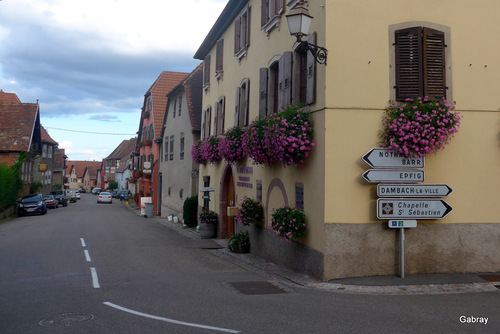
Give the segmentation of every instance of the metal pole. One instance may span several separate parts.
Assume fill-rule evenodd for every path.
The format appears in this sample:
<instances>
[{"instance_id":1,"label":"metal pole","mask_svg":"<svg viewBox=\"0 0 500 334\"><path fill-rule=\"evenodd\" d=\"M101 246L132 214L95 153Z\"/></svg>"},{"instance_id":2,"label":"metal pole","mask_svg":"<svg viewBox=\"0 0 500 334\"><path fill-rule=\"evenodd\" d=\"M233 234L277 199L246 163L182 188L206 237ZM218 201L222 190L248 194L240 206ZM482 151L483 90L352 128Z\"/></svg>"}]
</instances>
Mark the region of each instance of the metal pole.
<instances>
[{"instance_id":1,"label":"metal pole","mask_svg":"<svg viewBox=\"0 0 500 334\"><path fill-rule=\"evenodd\" d=\"M401 278L405 278L405 257L404 259L405 251L405 239L404 228L400 228L400 262L401 270L400 268Z\"/></svg>"}]
</instances>

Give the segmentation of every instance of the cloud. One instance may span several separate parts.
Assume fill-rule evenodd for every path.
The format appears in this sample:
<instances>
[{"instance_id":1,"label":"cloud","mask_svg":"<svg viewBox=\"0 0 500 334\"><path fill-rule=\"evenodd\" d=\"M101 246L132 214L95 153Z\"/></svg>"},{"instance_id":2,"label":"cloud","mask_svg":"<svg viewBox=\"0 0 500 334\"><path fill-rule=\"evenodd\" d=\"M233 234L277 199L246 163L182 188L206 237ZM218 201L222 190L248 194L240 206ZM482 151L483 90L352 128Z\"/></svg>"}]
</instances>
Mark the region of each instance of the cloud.
<instances>
[{"instance_id":1,"label":"cloud","mask_svg":"<svg viewBox=\"0 0 500 334\"><path fill-rule=\"evenodd\" d=\"M110 115L104 114L98 114L100 115L95 115L88 118L91 120L95 120L107 122L121 122L117 116Z\"/></svg>"}]
</instances>

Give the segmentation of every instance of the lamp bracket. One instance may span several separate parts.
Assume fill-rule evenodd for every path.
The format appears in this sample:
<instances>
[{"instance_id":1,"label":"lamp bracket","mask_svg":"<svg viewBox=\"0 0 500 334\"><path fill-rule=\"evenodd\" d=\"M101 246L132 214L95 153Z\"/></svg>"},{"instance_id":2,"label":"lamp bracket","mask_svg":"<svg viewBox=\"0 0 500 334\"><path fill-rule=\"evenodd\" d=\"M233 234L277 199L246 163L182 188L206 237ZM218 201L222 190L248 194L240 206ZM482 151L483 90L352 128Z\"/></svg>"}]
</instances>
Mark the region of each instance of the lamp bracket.
<instances>
[{"instance_id":1,"label":"lamp bracket","mask_svg":"<svg viewBox=\"0 0 500 334\"><path fill-rule=\"evenodd\" d=\"M317 63L326 65L327 59L327 54L328 52L326 48L315 45L305 41L300 41L299 43L298 49L302 51L303 52L307 52L308 49L312 54Z\"/></svg>"}]
</instances>

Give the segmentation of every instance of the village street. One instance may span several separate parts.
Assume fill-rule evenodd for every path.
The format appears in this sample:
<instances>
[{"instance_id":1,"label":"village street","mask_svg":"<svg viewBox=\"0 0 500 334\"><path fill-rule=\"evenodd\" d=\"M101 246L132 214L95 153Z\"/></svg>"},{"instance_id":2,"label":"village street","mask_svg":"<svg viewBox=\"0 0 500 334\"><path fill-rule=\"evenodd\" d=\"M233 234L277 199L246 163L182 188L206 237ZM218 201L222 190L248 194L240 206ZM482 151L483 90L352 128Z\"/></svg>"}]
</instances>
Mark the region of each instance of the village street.
<instances>
[{"instance_id":1,"label":"village street","mask_svg":"<svg viewBox=\"0 0 500 334\"><path fill-rule=\"evenodd\" d=\"M300 286L239 265L228 256L217 255L225 251L200 248L198 241L158 222L158 218L147 219L139 216L116 199L112 204L97 204L95 195L83 194L81 200L64 208L53 209L43 216L21 217L0 224L0 333L10 334L79 333L91 334L128 333L156 334L161 333L435 333L498 333L500 326L500 292L407 295L356 294L327 291Z\"/></svg>"}]
</instances>

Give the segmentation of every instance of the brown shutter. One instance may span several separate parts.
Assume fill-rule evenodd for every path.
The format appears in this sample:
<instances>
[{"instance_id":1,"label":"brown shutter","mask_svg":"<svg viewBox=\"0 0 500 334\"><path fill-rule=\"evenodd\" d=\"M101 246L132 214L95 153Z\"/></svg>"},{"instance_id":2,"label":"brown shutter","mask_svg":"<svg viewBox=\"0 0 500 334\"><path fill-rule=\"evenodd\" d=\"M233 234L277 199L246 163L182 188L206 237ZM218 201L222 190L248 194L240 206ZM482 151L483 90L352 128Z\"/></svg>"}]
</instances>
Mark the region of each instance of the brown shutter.
<instances>
[{"instance_id":1,"label":"brown shutter","mask_svg":"<svg viewBox=\"0 0 500 334\"><path fill-rule=\"evenodd\" d=\"M207 129L206 133L206 137L210 137L211 133L211 107L208 107L207 112L206 119Z\"/></svg>"},{"instance_id":2,"label":"brown shutter","mask_svg":"<svg viewBox=\"0 0 500 334\"><path fill-rule=\"evenodd\" d=\"M239 119L240 101L240 93L241 89L240 87L236 87L235 99L235 103L234 122L234 126L238 126L239 124Z\"/></svg>"},{"instance_id":3,"label":"brown shutter","mask_svg":"<svg viewBox=\"0 0 500 334\"><path fill-rule=\"evenodd\" d=\"M250 31L251 13L251 7L248 7L246 16L245 33L245 43L244 47L248 48L250 44Z\"/></svg>"},{"instance_id":4,"label":"brown shutter","mask_svg":"<svg viewBox=\"0 0 500 334\"><path fill-rule=\"evenodd\" d=\"M224 133L225 115L225 97L222 97L219 101L219 133L222 134Z\"/></svg>"},{"instance_id":5,"label":"brown shutter","mask_svg":"<svg viewBox=\"0 0 500 334\"><path fill-rule=\"evenodd\" d=\"M206 110L203 110L202 112L201 129L201 140L203 140L207 137L205 137L206 125Z\"/></svg>"},{"instance_id":6,"label":"brown shutter","mask_svg":"<svg viewBox=\"0 0 500 334\"><path fill-rule=\"evenodd\" d=\"M292 52L285 52L281 57L279 61L279 93L280 95L278 99L279 107L284 107L288 106L291 102L292 92L292 85L291 81L292 77Z\"/></svg>"},{"instance_id":7,"label":"brown shutter","mask_svg":"<svg viewBox=\"0 0 500 334\"><path fill-rule=\"evenodd\" d=\"M268 23L269 19L269 0L262 0L261 11L261 27L263 27Z\"/></svg>"},{"instance_id":8,"label":"brown shutter","mask_svg":"<svg viewBox=\"0 0 500 334\"><path fill-rule=\"evenodd\" d=\"M260 70L259 83L259 118L261 119L267 116L267 108L268 86L268 69L266 68L261 68Z\"/></svg>"},{"instance_id":9,"label":"brown shutter","mask_svg":"<svg viewBox=\"0 0 500 334\"><path fill-rule=\"evenodd\" d=\"M444 33L439 31L428 28L424 28L423 33L423 54L425 55L423 64L424 72L424 78L425 86L424 95L432 99L440 99L446 96L446 88L445 49L445 44Z\"/></svg>"},{"instance_id":10,"label":"brown shutter","mask_svg":"<svg viewBox=\"0 0 500 334\"><path fill-rule=\"evenodd\" d=\"M395 31L396 75L396 98L399 102L408 98L415 98L422 95L423 89L422 59L423 57L422 48L421 27L416 27L412 28Z\"/></svg>"},{"instance_id":11,"label":"brown shutter","mask_svg":"<svg viewBox=\"0 0 500 334\"><path fill-rule=\"evenodd\" d=\"M214 105L214 134L215 136L219 135L219 127L218 129L219 121L219 103L216 101Z\"/></svg>"},{"instance_id":12,"label":"brown shutter","mask_svg":"<svg viewBox=\"0 0 500 334\"><path fill-rule=\"evenodd\" d=\"M243 121L243 125L244 127L248 126L249 122L249 113L250 89L250 79L246 79L246 81L245 88L246 86L245 93L245 101L244 108Z\"/></svg>"},{"instance_id":13,"label":"brown shutter","mask_svg":"<svg viewBox=\"0 0 500 334\"><path fill-rule=\"evenodd\" d=\"M234 45L234 54L236 54L240 51L241 37L241 17L238 17L235 22L235 26Z\"/></svg>"},{"instance_id":14,"label":"brown shutter","mask_svg":"<svg viewBox=\"0 0 500 334\"><path fill-rule=\"evenodd\" d=\"M306 100L306 104L309 105L315 103L316 83L316 62L311 52L307 52L307 79ZM317 35L315 31L310 37L308 42L312 44L316 45Z\"/></svg>"},{"instance_id":15,"label":"brown shutter","mask_svg":"<svg viewBox=\"0 0 500 334\"><path fill-rule=\"evenodd\" d=\"M284 8L284 0L278 0L277 3L277 5L278 7L276 12L278 15L282 13Z\"/></svg>"},{"instance_id":16,"label":"brown shutter","mask_svg":"<svg viewBox=\"0 0 500 334\"><path fill-rule=\"evenodd\" d=\"M210 68L211 56L209 55L205 57L204 64L204 84L207 85L210 83Z\"/></svg>"},{"instance_id":17,"label":"brown shutter","mask_svg":"<svg viewBox=\"0 0 500 334\"><path fill-rule=\"evenodd\" d=\"M216 59L216 72L219 72L223 70L223 64L224 44L224 39L219 39L221 40L217 41L216 52L217 52Z\"/></svg>"}]
</instances>

